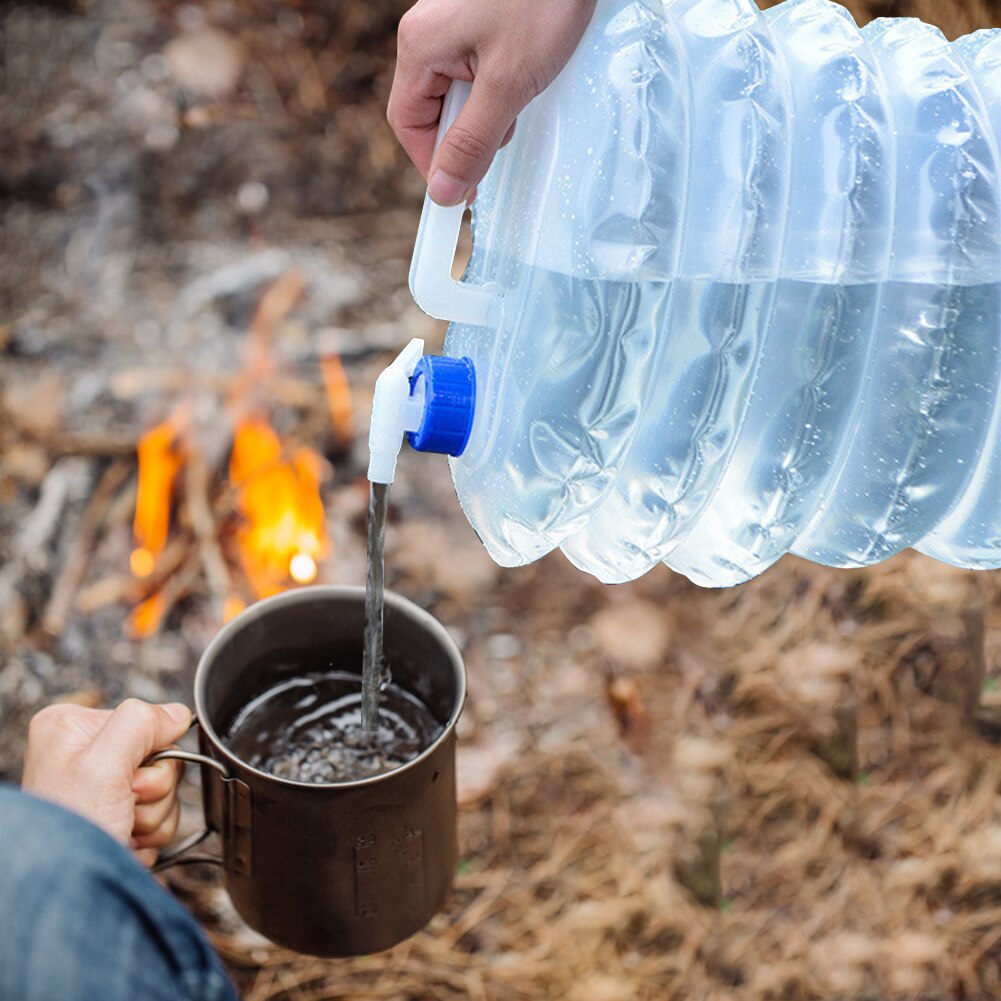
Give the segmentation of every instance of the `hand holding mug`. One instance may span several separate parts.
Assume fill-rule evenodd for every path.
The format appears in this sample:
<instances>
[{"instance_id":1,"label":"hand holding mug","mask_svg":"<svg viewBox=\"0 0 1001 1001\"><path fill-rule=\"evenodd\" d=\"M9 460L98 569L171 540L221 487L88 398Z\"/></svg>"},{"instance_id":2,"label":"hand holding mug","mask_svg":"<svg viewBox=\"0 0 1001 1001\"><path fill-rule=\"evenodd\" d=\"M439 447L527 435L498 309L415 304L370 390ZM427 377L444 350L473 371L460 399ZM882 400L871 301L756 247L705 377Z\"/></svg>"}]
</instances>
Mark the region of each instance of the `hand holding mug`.
<instances>
[{"instance_id":1,"label":"hand holding mug","mask_svg":"<svg viewBox=\"0 0 1001 1001\"><path fill-rule=\"evenodd\" d=\"M22 783L24 791L45 798L84 816L134 852L145 865L153 865L159 848L171 842L176 832L179 814L177 790L184 763L168 759L142 768L142 762L156 751L168 747L189 729L192 719L190 710L182 704L155 705L129 698L113 710L91 709L69 704L52 705L39 711L30 722Z\"/></svg>"}]
</instances>

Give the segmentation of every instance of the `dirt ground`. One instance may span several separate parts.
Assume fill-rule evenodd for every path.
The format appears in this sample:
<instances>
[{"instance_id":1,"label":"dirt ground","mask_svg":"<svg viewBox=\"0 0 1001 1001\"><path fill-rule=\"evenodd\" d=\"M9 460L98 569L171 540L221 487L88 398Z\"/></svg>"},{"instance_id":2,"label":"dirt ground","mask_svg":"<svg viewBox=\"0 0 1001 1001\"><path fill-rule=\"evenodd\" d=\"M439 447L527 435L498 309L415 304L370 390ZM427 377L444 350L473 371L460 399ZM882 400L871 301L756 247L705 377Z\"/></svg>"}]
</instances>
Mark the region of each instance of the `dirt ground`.
<instances>
[{"instance_id":1,"label":"dirt ground","mask_svg":"<svg viewBox=\"0 0 1001 1001\"><path fill-rule=\"evenodd\" d=\"M488 559L458 508L444 459L405 453L394 490L387 541L387 584L436 614L462 647L471 691L459 731L460 861L453 898L425 931L387 953L355 960L313 960L274 947L239 922L212 867L173 870L168 884L195 910L247 999L667 1001L671 999L949 1001L1001 997L1001 575L960 572L909 552L868 571L834 571L789 557L757 580L731 591L703 591L663 568L632 584L605 588L554 554L529 567L501 571ZM280 431L324 453L323 495L332 547L319 568L323 582L364 582L365 428L375 374L411 336L438 343L444 330L414 307L405 284L423 187L384 123L397 21L407 3L388 0L217 1L182 5L162 0L56 0L3 7L0 183L0 779L17 781L29 715L55 698L106 706L125 696L190 700L195 662L222 620L189 503L175 514L176 583L161 627L141 641L126 628L138 594L129 570L138 436L188 399L211 476L221 475L224 401L245 367L247 337L266 287L294 272L304 293L271 330L275 378L257 389ZM1001 4L980 0L850 3L860 24L873 15L919 15L953 36L1001 22ZM348 374L358 433L352 443L334 435L324 401L319 358L337 352ZM189 776L186 825L195 828L198 791Z\"/></svg>"}]
</instances>

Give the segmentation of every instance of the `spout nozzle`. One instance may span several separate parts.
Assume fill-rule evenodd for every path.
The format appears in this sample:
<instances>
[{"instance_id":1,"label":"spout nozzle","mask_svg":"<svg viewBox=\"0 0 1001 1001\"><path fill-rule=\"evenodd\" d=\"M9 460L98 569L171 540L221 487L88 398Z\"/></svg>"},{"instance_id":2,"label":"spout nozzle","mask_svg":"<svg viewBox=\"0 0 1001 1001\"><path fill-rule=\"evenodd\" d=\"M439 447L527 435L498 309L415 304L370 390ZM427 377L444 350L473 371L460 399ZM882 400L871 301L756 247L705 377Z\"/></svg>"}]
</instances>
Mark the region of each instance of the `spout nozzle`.
<instances>
[{"instance_id":1,"label":"spout nozzle","mask_svg":"<svg viewBox=\"0 0 1001 1001\"><path fill-rule=\"evenodd\" d=\"M374 483L391 484L394 480L397 461L405 433L419 426L421 414L411 401L410 379L423 355L424 341L415 337L382 373L377 380L373 400L369 436L370 458L367 478Z\"/></svg>"}]
</instances>

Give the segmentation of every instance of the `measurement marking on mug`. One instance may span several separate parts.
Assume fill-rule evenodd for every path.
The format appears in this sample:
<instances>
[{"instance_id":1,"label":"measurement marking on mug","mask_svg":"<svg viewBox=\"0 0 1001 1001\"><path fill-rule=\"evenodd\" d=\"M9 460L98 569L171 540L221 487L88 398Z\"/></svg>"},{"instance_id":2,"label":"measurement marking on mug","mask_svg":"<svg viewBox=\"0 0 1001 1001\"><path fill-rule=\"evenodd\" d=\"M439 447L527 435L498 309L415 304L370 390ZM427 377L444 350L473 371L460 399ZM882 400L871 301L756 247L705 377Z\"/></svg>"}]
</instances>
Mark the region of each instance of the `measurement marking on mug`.
<instances>
[{"instance_id":1,"label":"measurement marking on mug","mask_svg":"<svg viewBox=\"0 0 1001 1001\"><path fill-rule=\"evenodd\" d=\"M375 832L356 836L354 845L355 865L355 893L356 917L373 917L379 913L378 901L383 898L387 887L405 885L410 892L402 897L405 910L421 909L424 901L423 830L419 827L404 826L391 840L384 838L381 845Z\"/></svg>"}]
</instances>

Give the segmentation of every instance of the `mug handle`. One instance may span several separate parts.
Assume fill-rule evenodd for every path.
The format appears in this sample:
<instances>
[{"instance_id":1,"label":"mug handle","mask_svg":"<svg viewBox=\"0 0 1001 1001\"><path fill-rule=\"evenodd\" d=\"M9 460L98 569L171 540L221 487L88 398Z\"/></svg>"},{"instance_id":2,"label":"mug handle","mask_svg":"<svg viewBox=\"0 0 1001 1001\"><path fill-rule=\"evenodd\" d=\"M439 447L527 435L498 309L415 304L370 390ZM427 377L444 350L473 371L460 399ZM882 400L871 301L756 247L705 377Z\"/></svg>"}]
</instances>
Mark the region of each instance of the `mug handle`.
<instances>
[{"instance_id":1,"label":"mug handle","mask_svg":"<svg viewBox=\"0 0 1001 1001\"><path fill-rule=\"evenodd\" d=\"M161 850L152 868L153 873L158 873L174 866L198 863L224 864L223 858L206 853L189 855L187 853L205 841L212 832L206 825L203 829ZM139 767L144 767L162 760L179 760L212 767L220 773L224 780L232 778L223 764L204 754L169 748L152 754ZM198 725L198 719L193 714L191 727Z\"/></svg>"}]
</instances>

